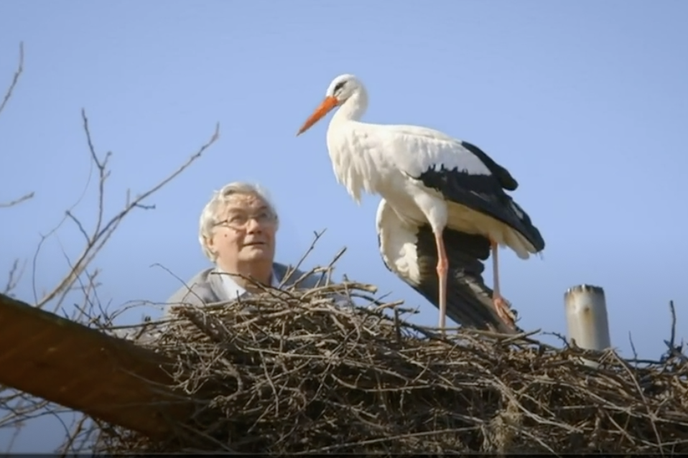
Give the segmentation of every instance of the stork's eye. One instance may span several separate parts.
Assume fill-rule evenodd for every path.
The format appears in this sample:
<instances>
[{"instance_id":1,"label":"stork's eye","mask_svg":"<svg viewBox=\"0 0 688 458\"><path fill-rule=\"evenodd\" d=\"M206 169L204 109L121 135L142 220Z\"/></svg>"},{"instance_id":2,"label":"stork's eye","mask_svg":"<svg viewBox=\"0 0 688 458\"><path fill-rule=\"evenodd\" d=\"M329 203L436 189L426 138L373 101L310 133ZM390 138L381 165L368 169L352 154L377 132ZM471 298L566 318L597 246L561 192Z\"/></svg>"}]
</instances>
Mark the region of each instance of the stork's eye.
<instances>
[{"instance_id":1,"label":"stork's eye","mask_svg":"<svg viewBox=\"0 0 688 458\"><path fill-rule=\"evenodd\" d=\"M334 88L334 93L336 93L340 92L342 88L343 88L346 83L346 81L341 81L343 82L339 82Z\"/></svg>"}]
</instances>

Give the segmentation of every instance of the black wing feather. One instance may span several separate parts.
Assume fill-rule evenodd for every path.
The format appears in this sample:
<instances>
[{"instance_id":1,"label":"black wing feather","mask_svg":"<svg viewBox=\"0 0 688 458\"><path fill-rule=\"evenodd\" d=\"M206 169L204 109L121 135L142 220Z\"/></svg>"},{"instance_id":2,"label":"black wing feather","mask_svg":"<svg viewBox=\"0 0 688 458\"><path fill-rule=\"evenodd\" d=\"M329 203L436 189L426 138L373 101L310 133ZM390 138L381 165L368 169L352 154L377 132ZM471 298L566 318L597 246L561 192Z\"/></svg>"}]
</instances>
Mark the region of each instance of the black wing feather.
<instances>
[{"instance_id":1,"label":"black wing feather","mask_svg":"<svg viewBox=\"0 0 688 458\"><path fill-rule=\"evenodd\" d=\"M516 189L517 183L507 170L497 164L478 148L465 142L461 142L467 149L478 156L493 175L486 175L472 174L457 168L448 169L444 166L430 168L415 178L429 188L435 189L444 195L447 200L464 205L474 210L490 216L506 224L522 234L539 252L545 248L545 242L538 229L533 225L529 216L503 189ZM522 213L522 218L517 214L515 208Z\"/></svg>"},{"instance_id":2,"label":"black wing feather","mask_svg":"<svg viewBox=\"0 0 688 458\"><path fill-rule=\"evenodd\" d=\"M481 160L481 161L499 181L502 188L511 191L518 189L518 183L508 170L498 164L486 153L477 146L465 141L461 141L462 145Z\"/></svg>"}]
</instances>

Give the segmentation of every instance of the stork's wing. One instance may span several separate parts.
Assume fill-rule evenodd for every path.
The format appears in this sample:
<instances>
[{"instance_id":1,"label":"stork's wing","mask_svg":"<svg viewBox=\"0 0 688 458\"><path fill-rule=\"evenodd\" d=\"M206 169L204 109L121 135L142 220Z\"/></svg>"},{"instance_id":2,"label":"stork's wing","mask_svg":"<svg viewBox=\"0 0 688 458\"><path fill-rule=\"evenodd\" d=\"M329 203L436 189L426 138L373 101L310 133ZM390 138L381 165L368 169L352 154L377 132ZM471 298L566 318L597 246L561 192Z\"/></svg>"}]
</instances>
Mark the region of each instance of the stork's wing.
<instances>
[{"instance_id":1,"label":"stork's wing","mask_svg":"<svg viewBox=\"0 0 688 458\"><path fill-rule=\"evenodd\" d=\"M509 226L524 236L532 246L535 252L543 250L545 246L544 240L539 230L532 222L530 217L516 202L491 180L486 179L481 176L471 175L456 168L450 170L443 166L436 168L431 168L413 178L426 187L437 191L443 195L446 200L463 205L474 210L487 215Z\"/></svg>"},{"instance_id":2,"label":"stork's wing","mask_svg":"<svg viewBox=\"0 0 688 458\"><path fill-rule=\"evenodd\" d=\"M482 276L484 268L482 261L486 260L490 253L490 243L486 238L445 229L444 235L445 247L449 261L447 285L447 316L455 322L467 327L504 333L520 332L502 321L494 307L492 299L493 291L485 285ZM436 268L438 259L433 232L428 225L417 227L402 220L388 203L383 199L378 207L377 220L377 227L379 246L382 259L387 268L412 287L439 309L439 286Z\"/></svg>"},{"instance_id":3,"label":"stork's wing","mask_svg":"<svg viewBox=\"0 0 688 458\"><path fill-rule=\"evenodd\" d=\"M358 136L359 141L368 142L369 149L376 150L372 145L377 145L382 155L393 154L396 167L417 184L437 191L448 201L460 204L498 220L518 231L530 242L536 252L544 249L544 241L539 231L532 223L529 216L505 191L516 189L517 183L507 170L494 161L485 153L474 145L455 139L435 130L415 126L395 125L372 126L363 124L356 129L362 129Z\"/></svg>"},{"instance_id":4,"label":"stork's wing","mask_svg":"<svg viewBox=\"0 0 688 458\"><path fill-rule=\"evenodd\" d=\"M442 163L446 164L453 163L461 169L473 174L483 175L495 181L495 184L508 191L515 191L518 187L518 183L508 170L496 162L485 152L474 144L456 139L436 130L419 126L401 125L385 125L376 127L382 127L380 134L391 139L395 138L400 139L408 148L408 160L402 160L404 170L413 175L418 175L428 168L431 164ZM401 151L402 145L394 145L396 151Z\"/></svg>"},{"instance_id":5,"label":"stork's wing","mask_svg":"<svg viewBox=\"0 0 688 458\"><path fill-rule=\"evenodd\" d=\"M518 183L508 170L497 163L481 149L471 143L464 141L460 141L461 145L466 149L479 158L482 163L485 164L492 174L499 182L502 188L510 191L515 191L518 187Z\"/></svg>"}]
</instances>

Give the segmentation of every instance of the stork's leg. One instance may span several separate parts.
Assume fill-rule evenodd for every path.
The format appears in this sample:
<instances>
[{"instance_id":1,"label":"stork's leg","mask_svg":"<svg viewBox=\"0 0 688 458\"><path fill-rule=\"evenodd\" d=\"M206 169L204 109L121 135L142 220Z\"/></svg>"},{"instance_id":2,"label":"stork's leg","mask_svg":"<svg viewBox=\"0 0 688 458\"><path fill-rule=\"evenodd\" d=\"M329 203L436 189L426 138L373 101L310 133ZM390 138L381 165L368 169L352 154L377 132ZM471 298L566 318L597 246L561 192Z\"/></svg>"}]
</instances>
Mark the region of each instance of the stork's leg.
<instances>
[{"instance_id":1,"label":"stork's leg","mask_svg":"<svg viewBox=\"0 0 688 458\"><path fill-rule=\"evenodd\" d=\"M493 288L494 292L493 297L495 298L500 297L499 288L499 284L498 261L498 245L495 241L491 241L491 245L493 262L493 281L494 283Z\"/></svg>"},{"instance_id":2,"label":"stork's leg","mask_svg":"<svg viewBox=\"0 0 688 458\"><path fill-rule=\"evenodd\" d=\"M435 236L438 255L437 271L439 282L439 328L443 334L446 323L447 294L446 287L447 283L448 261L445 249L442 233L442 228L438 231L435 231Z\"/></svg>"},{"instance_id":3,"label":"stork's leg","mask_svg":"<svg viewBox=\"0 0 688 458\"><path fill-rule=\"evenodd\" d=\"M493 261L493 302L498 315L508 324L513 327L515 323L515 318L510 309L509 303L503 298L500 292L499 280L498 257L498 250L499 248L497 243L491 240L492 255Z\"/></svg>"}]
</instances>

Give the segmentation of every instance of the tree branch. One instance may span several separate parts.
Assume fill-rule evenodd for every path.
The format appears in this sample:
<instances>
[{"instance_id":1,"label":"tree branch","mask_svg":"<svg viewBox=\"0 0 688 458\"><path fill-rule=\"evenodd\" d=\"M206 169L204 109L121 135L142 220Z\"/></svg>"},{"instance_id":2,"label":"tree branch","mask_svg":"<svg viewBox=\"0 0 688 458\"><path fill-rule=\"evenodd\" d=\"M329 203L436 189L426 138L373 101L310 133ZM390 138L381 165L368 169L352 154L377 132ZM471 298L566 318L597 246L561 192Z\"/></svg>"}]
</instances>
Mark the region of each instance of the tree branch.
<instances>
[{"instance_id":1,"label":"tree branch","mask_svg":"<svg viewBox=\"0 0 688 458\"><path fill-rule=\"evenodd\" d=\"M42 308L59 294L70 288L107 242L124 219L134 208L147 209L155 209L154 205L143 205L142 202L178 176L203 154L219 137L219 124L217 124L214 132L209 141L207 142L183 164L175 171L158 183L131 201L128 196L124 208L104 224L105 182L111 172L107 168L107 163L111 153L107 152L103 159L99 158L94 147L85 110L82 110L83 127L86 135L90 156L98 171L99 176L98 191L98 211L95 227L90 233L86 232L83 225L71 212L67 212L67 217L75 222L79 230L86 239L86 245L69 272L51 291L46 293L38 300L34 283L34 293L37 307ZM35 283L35 270L39 247L34 257L34 281Z\"/></svg>"},{"instance_id":2,"label":"tree branch","mask_svg":"<svg viewBox=\"0 0 688 458\"><path fill-rule=\"evenodd\" d=\"M89 326L101 327L110 325L111 319L104 311L98 293L100 270L90 265L126 217L135 209L154 209L155 205L146 204L146 200L179 175L203 154L219 137L219 123L210 139L182 165L142 194L132 199L128 190L123 208L110 218L105 214L106 182L110 174L108 163L110 152L100 156L96 153L86 114L82 109L81 114L88 149L90 168L86 185L75 203L67 209L58 224L46 234L42 235L33 257L32 267L33 273L32 286L36 307L43 308L49 303L57 309L61 309L63 304L70 303L69 311L60 311L61 315L71 315L70 319L80 322L87 321ZM34 418L52 416L65 427L65 437L71 437L62 452L76 451L87 446L91 429L86 427L86 422L93 423L92 419L78 421L70 436L65 420L71 411L49 402L4 386L0 386L0 429L16 429L17 433ZM38 258L45 241L54 234L69 220L84 239L83 249L73 262L62 246L61 252L67 262L65 275L48 292L37 293L37 276ZM93 219L93 228L90 221L81 222L74 211L90 190L94 169L98 170L97 213ZM16 259L10 267L7 281L0 285L0 290L7 294L16 288L24 269L24 264ZM22 72L24 59L23 44L21 44L18 68L0 106L1 113L13 95ZM33 192L5 203L0 202L0 209L15 206L34 197ZM9 437L9 446L11 451L13 437Z\"/></svg>"},{"instance_id":3,"label":"tree branch","mask_svg":"<svg viewBox=\"0 0 688 458\"><path fill-rule=\"evenodd\" d=\"M34 192L30 192L17 199L7 202L0 202L0 208L8 208L19 204L34 197L35 193Z\"/></svg>"},{"instance_id":4,"label":"tree branch","mask_svg":"<svg viewBox=\"0 0 688 458\"><path fill-rule=\"evenodd\" d=\"M12 81L0 105L0 112L1 114L13 94L15 88L23 71L24 55L23 46L23 42L20 42L19 49L19 58L18 67L14 74ZM8 208L19 204L34 197L34 192L30 192L19 198L4 203L0 201L0 208Z\"/></svg>"},{"instance_id":5,"label":"tree branch","mask_svg":"<svg viewBox=\"0 0 688 458\"><path fill-rule=\"evenodd\" d=\"M20 76L23 72L24 56L23 42L20 42L19 49L19 61L17 70L16 70L12 81L8 89L0 106L0 112L1 114L10 99L17 84Z\"/></svg>"}]
</instances>

